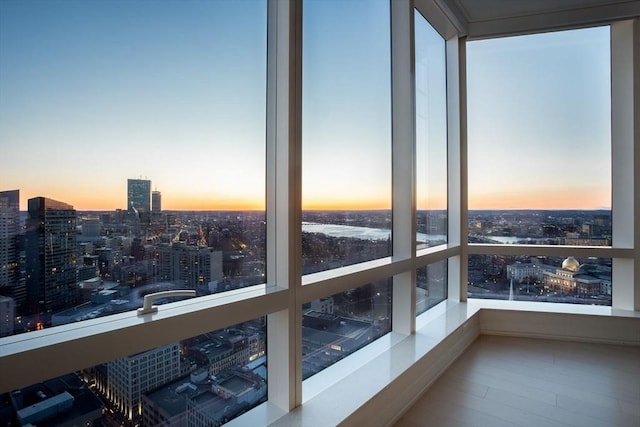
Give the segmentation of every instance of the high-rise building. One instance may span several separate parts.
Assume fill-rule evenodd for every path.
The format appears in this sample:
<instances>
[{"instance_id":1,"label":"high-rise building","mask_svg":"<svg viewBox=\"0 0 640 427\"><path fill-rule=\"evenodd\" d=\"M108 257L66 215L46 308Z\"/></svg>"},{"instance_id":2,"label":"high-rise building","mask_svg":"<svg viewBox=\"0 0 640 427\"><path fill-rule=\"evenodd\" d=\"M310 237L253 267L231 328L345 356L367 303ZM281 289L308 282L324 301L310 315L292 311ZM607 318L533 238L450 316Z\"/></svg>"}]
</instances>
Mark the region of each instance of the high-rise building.
<instances>
[{"instance_id":1,"label":"high-rise building","mask_svg":"<svg viewBox=\"0 0 640 427\"><path fill-rule=\"evenodd\" d=\"M106 364L106 375L96 384L98 388L114 405L123 414L130 420L136 419L142 415L141 398L143 393L163 385L177 378L180 374L180 343L173 343L130 356L111 361Z\"/></svg>"},{"instance_id":2,"label":"high-rise building","mask_svg":"<svg viewBox=\"0 0 640 427\"><path fill-rule=\"evenodd\" d=\"M20 285L19 247L18 240L21 230L19 208L19 190L0 191L0 295L13 298L18 304L22 303L25 297L24 292L24 285Z\"/></svg>"},{"instance_id":3,"label":"high-rise building","mask_svg":"<svg viewBox=\"0 0 640 427\"><path fill-rule=\"evenodd\" d=\"M172 244L162 244L154 248L157 255L158 273L161 280L166 280L184 287L194 289L201 287L217 286L216 283L223 278L223 259L221 251L216 251L208 247L189 246L183 243L174 243Z\"/></svg>"},{"instance_id":4,"label":"high-rise building","mask_svg":"<svg viewBox=\"0 0 640 427\"><path fill-rule=\"evenodd\" d=\"M151 197L151 180L135 179L127 179L127 208L129 212L138 214L141 212L148 213L152 210L150 209Z\"/></svg>"},{"instance_id":5,"label":"high-rise building","mask_svg":"<svg viewBox=\"0 0 640 427\"><path fill-rule=\"evenodd\" d=\"M29 216L26 223L25 244L26 248L27 298L28 310L33 313L38 312L49 312L71 307L77 302L76 272L77 238L76 224L78 215L72 205L43 197L37 197L28 200L28 210Z\"/></svg>"},{"instance_id":6,"label":"high-rise building","mask_svg":"<svg viewBox=\"0 0 640 427\"><path fill-rule=\"evenodd\" d=\"M155 213L160 213L161 211L161 192L156 190L152 192L152 212Z\"/></svg>"},{"instance_id":7,"label":"high-rise building","mask_svg":"<svg viewBox=\"0 0 640 427\"><path fill-rule=\"evenodd\" d=\"M12 298L0 295L0 337L14 334L13 333L15 314L15 302Z\"/></svg>"}]
</instances>

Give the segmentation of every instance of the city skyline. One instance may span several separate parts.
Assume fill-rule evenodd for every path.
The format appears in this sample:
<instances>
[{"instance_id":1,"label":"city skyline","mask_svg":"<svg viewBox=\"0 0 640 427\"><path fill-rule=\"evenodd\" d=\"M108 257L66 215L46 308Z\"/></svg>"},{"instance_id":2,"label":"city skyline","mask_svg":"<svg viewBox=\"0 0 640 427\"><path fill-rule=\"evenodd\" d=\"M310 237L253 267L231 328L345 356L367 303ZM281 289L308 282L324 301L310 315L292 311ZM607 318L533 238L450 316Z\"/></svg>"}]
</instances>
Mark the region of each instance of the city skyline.
<instances>
[{"instance_id":1,"label":"city skyline","mask_svg":"<svg viewBox=\"0 0 640 427\"><path fill-rule=\"evenodd\" d=\"M10 1L0 2L0 144L4 153L0 177L4 189L20 189L23 212L28 199L42 196L71 203L78 210L109 210L127 207L122 183L129 177L148 176L161 191L164 210L265 210L266 2L192 2L160 2L149 8L141 2L126 2L127 14L121 13L124 2ZM468 46L469 74L469 209L611 209L608 26L567 32L469 42ZM303 65L303 132L302 155L303 209L348 210L389 209L391 205L390 83L388 31L380 31L381 22L388 26L389 3L381 0L366 8L368 16L354 24L361 2L342 3L343 13L336 17L333 2L305 1L305 47ZM537 125L547 111L555 117L539 136ZM544 83L550 72L556 78L542 94L536 94L541 78ZM594 78L601 84L587 92L579 90ZM328 22L337 30L333 34L322 33ZM527 73L520 78L504 78L514 71ZM364 68L372 72L364 76L356 73ZM360 47L349 55L351 42ZM361 37L374 31L375 39ZM514 160L513 144L519 147ZM490 91L500 84L502 91Z\"/></svg>"},{"instance_id":2,"label":"city skyline","mask_svg":"<svg viewBox=\"0 0 640 427\"><path fill-rule=\"evenodd\" d=\"M518 5L499 9L496 19L454 6L463 0L292 0L39 0L0 0L0 340L4 349L0 425L202 425L319 422L335 425L359 418L370 424L399 421L406 399L393 399L394 390L424 389L438 372L415 376L425 363L447 352L459 357L478 332L478 314L458 310L461 301L478 307L521 306L529 323L503 310L506 333L567 337L566 323L577 313L592 315L570 325L570 336L629 343L629 310L637 308L638 232L634 225L638 196L628 184L638 178L627 141L628 114L618 112L638 95L618 96L634 68L628 60L639 29L637 13L607 5L585 18L585 8L545 9L546 24ZM593 402L561 400L564 388L550 398L554 420L588 420ZM597 420L632 420L626 389L600 395L620 402ZM520 352L506 362L505 385L530 354ZM443 313L458 322L430 341ZM576 376L575 390L603 383L602 378ZM511 404L509 387L490 394L485 399ZM381 418L374 406L393 401ZM408 349L410 358L399 360L396 352ZM387 378L388 359L398 375ZM580 29L537 34L550 28ZM543 421L549 410L533 408ZM528 413L530 398L517 407ZM460 421L438 413L438 419Z\"/></svg>"},{"instance_id":3,"label":"city skyline","mask_svg":"<svg viewBox=\"0 0 640 427\"><path fill-rule=\"evenodd\" d=\"M610 207L577 208L571 207L566 208L560 207L549 208L527 207L511 207L507 208L492 207L488 208L469 208L469 212L495 212L544 211L552 212L569 211L582 211L586 212L601 211L611 211ZM168 208L164 209L164 200L163 205L162 212L230 212L256 212L265 211L265 207L251 208L253 207L244 208L240 205L230 205L230 207L221 207L217 205L211 208L195 208L187 207L183 209ZM371 207L368 205L360 208L356 207L347 208L342 205L330 205L328 204L321 207L303 207L302 212L360 212L391 211L390 207ZM126 194L121 204L113 207L103 208L78 208L73 200L59 200L70 205L78 212L109 212L117 210L127 211ZM22 196L22 189L17 188L11 189L6 189L2 188L0 192L14 191L18 190L21 193L20 198L20 212L26 213L28 210L26 205L29 199L40 198L57 199L48 195L39 193L32 197ZM415 210L419 212L438 211L446 211L448 208L418 208ZM122 191L126 193L126 189Z\"/></svg>"},{"instance_id":4,"label":"city skyline","mask_svg":"<svg viewBox=\"0 0 640 427\"><path fill-rule=\"evenodd\" d=\"M3 187L21 189L21 210L27 199L42 195L74 204L77 209L109 209L126 207L125 178L148 175L162 192L164 209L264 209L266 85L266 69L266 2L204 2L156 2L96 2L47 1L6 1L0 2L0 145L4 153L0 177Z\"/></svg>"}]
</instances>

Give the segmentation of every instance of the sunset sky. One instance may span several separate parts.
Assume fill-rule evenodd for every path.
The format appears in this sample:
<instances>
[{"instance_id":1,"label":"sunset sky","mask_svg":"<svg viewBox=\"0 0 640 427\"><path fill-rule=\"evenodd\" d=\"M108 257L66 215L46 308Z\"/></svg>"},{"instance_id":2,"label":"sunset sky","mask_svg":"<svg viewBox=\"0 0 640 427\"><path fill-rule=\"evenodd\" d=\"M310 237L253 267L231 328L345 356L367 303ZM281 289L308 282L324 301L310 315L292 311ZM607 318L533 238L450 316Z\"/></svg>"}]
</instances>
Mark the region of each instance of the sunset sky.
<instances>
[{"instance_id":1,"label":"sunset sky","mask_svg":"<svg viewBox=\"0 0 640 427\"><path fill-rule=\"evenodd\" d=\"M21 206L26 207L27 198L42 195L70 203L77 209L112 209L125 207L127 178L147 177L161 193L165 209L207 209L264 208L265 169L266 1L141 1L1 0L0 5L0 142L2 149L0 188L21 190Z\"/></svg>"},{"instance_id":2,"label":"sunset sky","mask_svg":"<svg viewBox=\"0 0 640 427\"><path fill-rule=\"evenodd\" d=\"M550 209L611 209L610 44L609 27L595 28L471 42L467 44L469 187L469 209L545 208Z\"/></svg>"},{"instance_id":3,"label":"sunset sky","mask_svg":"<svg viewBox=\"0 0 640 427\"><path fill-rule=\"evenodd\" d=\"M0 5L0 190L20 189L22 210L30 197L45 196L74 205L79 210L108 210L125 207L127 178L148 178L162 194L163 209L264 209L265 188L266 1L143 1L1 0ZM502 208L600 208L611 206L610 153L609 40L608 27L563 33L472 42L468 44L469 136L469 207L473 209ZM304 4L303 105L303 206L308 209L390 208L391 192L389 3L384 0L312 1ZM418 148L419 207L444 207L443 183L434 178L446 172L443 162L427 156ZM433 37L434 33L417 26L418 37ZM443 138L444 127L434 132ZM430 45L427 39L415 49ZM430 116L441 122L439 112Z\"/></svg>"}]
</instances>

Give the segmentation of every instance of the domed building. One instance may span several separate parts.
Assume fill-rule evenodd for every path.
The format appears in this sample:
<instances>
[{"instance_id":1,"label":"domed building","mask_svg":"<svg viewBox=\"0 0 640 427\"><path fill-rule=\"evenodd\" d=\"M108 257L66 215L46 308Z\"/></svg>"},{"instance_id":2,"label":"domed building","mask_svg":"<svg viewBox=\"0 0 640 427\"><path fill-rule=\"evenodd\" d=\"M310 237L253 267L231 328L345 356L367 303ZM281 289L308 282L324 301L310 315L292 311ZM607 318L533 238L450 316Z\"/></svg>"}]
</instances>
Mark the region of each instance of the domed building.
<instances>
[{"instance_id":1,"label":"domed building","mask_svg":"<svg viewBox=\"0 0 640 427\"><path fill-rule=\"evenodd\" d=\"M579 271L580 267L580 265L578 261L573 257L568 257L568 258L564 260L562 264L562 268L563 270L567 270L575 272Z\"/></svg>"},{"instance_id":2,"label":"domed building","mask_svg":"<svg viewBox=\"0 0 640 427\"><path fill-rule=\"evenodd\" d=\"M601 280L597 277L591 275L589 269L583 268L577 260L573 257L569 257L562 262L562 267L550 272L548 271L544 272L543 283L546 289L555 290L567 294L590 295L599 295L601 288Z\"/></svg>"}]
</instances>

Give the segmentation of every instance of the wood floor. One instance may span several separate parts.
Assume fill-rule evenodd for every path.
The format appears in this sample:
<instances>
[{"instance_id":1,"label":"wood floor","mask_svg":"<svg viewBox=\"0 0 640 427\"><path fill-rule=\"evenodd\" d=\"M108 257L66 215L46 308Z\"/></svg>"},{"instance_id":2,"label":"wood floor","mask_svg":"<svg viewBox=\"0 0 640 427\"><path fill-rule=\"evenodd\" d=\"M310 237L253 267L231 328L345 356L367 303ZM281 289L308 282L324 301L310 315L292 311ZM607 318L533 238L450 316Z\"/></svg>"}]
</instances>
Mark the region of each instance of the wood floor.
<instances>
[{"instance_id":1,"label":"wood floor","mask_svg":"<svg viewBox=\"0 0 640 427\"><path fill-rule=\"evenodd\" d=\"M395 425L396 427L445 426L463 427L468 426L497 427L512 426L543 427L547 426L606 427L615 426L640 427L640 348L620 346L492 336L481 336L471 346Z\"/></svg>"}]
</instances>

